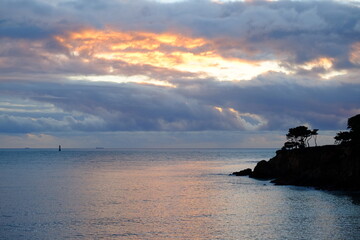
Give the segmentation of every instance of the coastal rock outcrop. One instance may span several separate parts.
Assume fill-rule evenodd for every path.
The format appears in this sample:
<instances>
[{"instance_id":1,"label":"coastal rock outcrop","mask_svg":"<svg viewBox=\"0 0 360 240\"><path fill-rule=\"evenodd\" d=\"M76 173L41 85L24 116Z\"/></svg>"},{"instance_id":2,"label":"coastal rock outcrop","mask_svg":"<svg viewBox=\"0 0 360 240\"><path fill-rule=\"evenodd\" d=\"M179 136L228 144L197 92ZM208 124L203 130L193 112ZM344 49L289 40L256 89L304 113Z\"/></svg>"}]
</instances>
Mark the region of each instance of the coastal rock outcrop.
<instances>
[{"instance_id":1,"label":"coastal rock outcrop","mask_svg":"<svg viewBox=\"0 0 360 240\"><path fill-rule=\"evenodd\" d=\"M277 151L276 156L267 161L263 160L257 164L253 171L247 170L241 173L247 172L250 177L259 179L270 180L274 183L280 185L286 185L309 186L325 189L342 190L360 190L360 147L337 145L327 145L329 146L311 147L302 149L284 150Z\"/></svg>"},{"instance_id":2,"label":"coastal rock outcrop","mask_svg":"<svg viewBox=\"0 0 360 240\"><path fill-rule=\"evenodd\" d=\"M243 170L242 170L238 172L233 172L232 174L236 176L250 176L248 175L252 174L252 169L248 168Z\"/></svg>"}]
</instances>

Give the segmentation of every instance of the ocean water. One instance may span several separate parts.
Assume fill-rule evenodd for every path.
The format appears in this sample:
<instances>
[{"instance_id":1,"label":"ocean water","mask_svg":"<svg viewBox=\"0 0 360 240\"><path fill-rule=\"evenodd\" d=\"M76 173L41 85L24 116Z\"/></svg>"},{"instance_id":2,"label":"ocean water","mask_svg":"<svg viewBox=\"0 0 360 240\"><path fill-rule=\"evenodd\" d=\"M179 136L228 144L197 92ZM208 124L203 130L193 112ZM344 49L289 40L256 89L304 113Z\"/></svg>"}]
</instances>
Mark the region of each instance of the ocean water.
<instances>
[{"instance_id":1,"label":"ocean water","mask_svg":"<svg viewBox=\"0 0 360 240\"><path fill-rule=\"evenodd\" d=\"M55 149L35 149L11 150L1 149L0 154L0 239L244 239L360 239L360 203L358 194L321 191L309 188L286 186L275 186L267 181L260 181L244 177L228 176L232 172L249 167L253 168L258 161L274 156L276 149L72 149L59 152Z\"/></svg>"}]
</instances>

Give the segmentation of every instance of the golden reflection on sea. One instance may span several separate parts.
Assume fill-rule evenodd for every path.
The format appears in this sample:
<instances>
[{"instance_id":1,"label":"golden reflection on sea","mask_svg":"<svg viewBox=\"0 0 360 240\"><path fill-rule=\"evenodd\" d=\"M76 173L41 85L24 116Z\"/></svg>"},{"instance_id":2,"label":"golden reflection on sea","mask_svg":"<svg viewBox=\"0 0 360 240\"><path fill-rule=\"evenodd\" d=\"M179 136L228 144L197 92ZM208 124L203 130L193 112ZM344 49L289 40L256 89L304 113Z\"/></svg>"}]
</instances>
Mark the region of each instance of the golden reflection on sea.
<instances>
[{"instance_id":1,"label":"golden reflection on sea","mask_svg":"<svg viewBox=\"0 0 360 240\"><path fill-rule=\"evenodd\" d=\"M215 149L151 150L142 149L138 150L70 150L61 152L48 150L21 151L0 151L0 194L7 197L0 197L0 236L6 239L23 239L23 235L30 239L147 239L151 240L166 239L351 239L357 239L360 233L360 205L354 204L351 198L344 194L332 193L306 188L273 185L268 182L242 177L228 176L233 171L253 166L254 162L271 157L273 150L253 149Z\"/></svg>"},{"instance_id":2,"label":"golden reflection on sea","mask_svg":"<svg viewBox=\"0 0 360 240\"><path fill-rule=\"evenodd\" d=\"M132 239L159 235L164 236L176 236L180 239L204 239L204 236L216 236L217 224L224 224L215 220L215 216L219 207L225 203L215 201L218 190L202 179L194 174L203 171L203 165L198 162L194 163L189 162L185 165L160 165L128 169L99 169L88 174L81 187L78 200L82 203L84 217L89 223L86 227L88 232L96 232L100 231L113 236L119 235Z\"/></svg>"}]
</instances>

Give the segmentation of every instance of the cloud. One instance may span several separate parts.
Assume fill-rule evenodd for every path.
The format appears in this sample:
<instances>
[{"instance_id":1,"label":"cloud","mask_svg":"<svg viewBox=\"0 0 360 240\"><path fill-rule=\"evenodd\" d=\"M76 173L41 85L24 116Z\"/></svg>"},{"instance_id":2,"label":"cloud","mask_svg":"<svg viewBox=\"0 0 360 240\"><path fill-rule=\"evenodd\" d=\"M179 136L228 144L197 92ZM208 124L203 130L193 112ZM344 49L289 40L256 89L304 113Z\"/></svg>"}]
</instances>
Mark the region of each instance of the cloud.
<instances>
[{"instance_id":1,"label":"cloud","mask_svg":"<svg viewBox=\"0 0 360 240\"><path fill-rule=\"evenodd\" d=\"M32 114L21 115L15 112L11 113L11 106L2 117L3 132L79 131L191 131L218 130L281 130L301 124L306 124L314 128L327 129L332 130L342 128L346 119L360 110L359 97L360 85L352 83L322 82L314 83L312 79L288 79L288 76L279 74L268 74L255 80L242 82L220 82L212 80L184 83L180 80L176 88L171 88L130 83L126 84L93 83L75 82L63 84L59 83L43 83L23 81L15 82L2 82L0 93L4 96L21 98L52 106L56 113Z\"/></svg>"},{"instance_id":2,"label":"cloud","mask_svg":"<svg viewBox=\"0 0 360 240\"><path fill-rule=\"evenodd\" d=\"M28 117L21 116L2 114L0 117L0 132L5 133L28 133L51 132L59 132L63 131L68 132L74 130L87 132L86 131L92 132L95 131L108 130L102 127L104 124L103 120L95 116L84 116L84 114L79 117L68 116L61 119L57 119L51 116L49 117L43 117L41 116L36 118L27 116Z\"/></svg>"},{"instance_id":3,"label":"cloud","mask_svg":"<svg viewBox=\"0 0 360 240\"><path fill-rule=\"evenodd\" d=\"M246 82L215 82L211 83L207 82L200 83L196 86L178 88L185 96L219 106L223 108L230 107L235 109L240 112L247 112L260 115L267 120L266 129L285 129L295 125L308 123L314 127L329 129L341 128L342 120L348 116L355 114L359 111L359 83L339 83L335 81L325 82L299 77L292 77L282 74L266 74L254 80Z\"/></svg>"},{"instance_id":4,"label":"cloud","mask_svg":"<svg viewBox=\"0 0 360 240\"><path fill-rule=\"evenodd\" d=\"M346 119L360 112L360 84L358 79L360 59L360 7L335 1L239 1L218 3L214 1L182 1L165 4L160 2L140 0L136 1L87 1L3 0L0 12L0 101L0 132L8 134L78 133L149 132L255 131L279 131L302 124L315 128L332 130L341 129L346 125ZM269 141L256 137L257 141Z\"/></svg>"},{"instance_id":5,"label":"cloud","mask_svg":"<svg viewBox=\"0 0 360 240\"><path fill-rule=\"evenodd\" d=\"M126 34L136 33L157 34L180 34L188 39L201 39L207 43L205 48L228 60L265 61L275 60L291 70L299 64L303 64L321 58L333 58L333 69L347 69L357 67L358 63L354 59L354 48L359 40L360 8L334 1L283 1L269 2L265 1L247 2L232 2L220 4L209 1L188 1L165 4L147 1L59 1L53 4L42 1L4 1L2 15L0 35L4 38L14 39L18 41L26 39L27 44L23 44L25 49L30 49L27 53L37 60L41 60L39 64L33 64L25 62L28 67L28 71L34 71L41 66L51 72L55 67L57 71L100 74L105 72L113 64L122 66L120 62L111 63L106 61L84 63L81 58L71 57L70 49L59 43L55 37L63 37L69 33L78 33L90 28L94 32L101 32L110 29L114 32ZM140 71L142 66L125 60L122 65L126 68L130 66ZM23 66L23 61L19 59L12 64L14 69L19 66ZM166 49L161 47L158 52L163 54ZM15 48L20 42L16 42L11 48ZM98 43L95 47L102 47ZM186 72L184 69L175 69Z\"/></svg>"}]
</instances>

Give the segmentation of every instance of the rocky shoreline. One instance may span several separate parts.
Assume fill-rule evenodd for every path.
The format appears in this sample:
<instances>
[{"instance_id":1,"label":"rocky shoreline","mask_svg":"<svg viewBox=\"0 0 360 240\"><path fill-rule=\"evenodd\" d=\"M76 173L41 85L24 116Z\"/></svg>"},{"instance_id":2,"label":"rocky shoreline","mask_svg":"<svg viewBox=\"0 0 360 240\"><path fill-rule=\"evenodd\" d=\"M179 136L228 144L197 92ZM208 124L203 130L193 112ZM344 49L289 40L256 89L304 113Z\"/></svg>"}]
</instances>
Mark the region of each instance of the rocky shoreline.
<instances>
[{"instance_id":1,"label":"rocky shoreline","mask_svg":"<svg viewBox=\"0 0 360 240\"><path fill-rule=\"evenodd\" d=\"M238 172L234 172L233 175L240 176L250 176L248 177L264 180L270 180L277 185L285 185L306 186L329 190L345 190L356 191L360 190L360 146L348 145L326 145L328 146L311 147L300 149L284 150L278 150L275 157L271 158L269 161L263 160L258 163L253 170L247 169Z\"/></svg>"}]
</instances>

